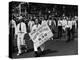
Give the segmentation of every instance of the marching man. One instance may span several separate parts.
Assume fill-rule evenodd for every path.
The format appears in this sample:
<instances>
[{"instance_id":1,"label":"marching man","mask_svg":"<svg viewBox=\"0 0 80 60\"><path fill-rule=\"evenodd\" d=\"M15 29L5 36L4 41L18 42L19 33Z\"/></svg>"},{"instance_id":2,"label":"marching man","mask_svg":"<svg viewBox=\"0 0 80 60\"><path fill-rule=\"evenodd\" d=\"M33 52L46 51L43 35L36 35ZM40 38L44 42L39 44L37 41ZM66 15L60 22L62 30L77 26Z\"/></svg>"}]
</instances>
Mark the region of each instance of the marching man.
<instances>
[{"instance_id":1,"label":"marching man","mask_svg":"<svg viewBox=\"0 0 80 60\"><path fill-rule=\"evenodd\" d=\"M55 22L54 18L52 18L52 29L53 35L55 33L56 21Z\"/></svg>"},{"instance_id":2,"label":"marching man","mask_svg":"<svg viewBox=\"0 0 80 60\"><path fill-rule=\"evenodd\" d=\"M61 38L62 34L62 21L59 17L58 24L58 38Z\"/></svg>"},{"instance_id":3,"label":"marching man","mask_svg":"<svg viewBox=\"0 0 80 60\"><path fill-rule=\"evenodd\" d=\"M52 20L50 16L48 20L47 21L47 22L51 30L52 27L51 24L52 26Z\"/></svg>"},{"instance_id":4,"label":"marching man","mask_svg":"<svg viewBox=\"0 0 80 60\"><path fill-rule=\"evenodd\" d=\"M43 17L42 20L41 24L47 23L47 22Z\"/></svg>"},{"instance_id":5,"label":"marching man","mask_svg":"<svg viewBox=\"0 0 80 60\"><path fill-rule=\"evenodd\" d=\"M53 32L53 22L51 17L51 15L47 21L47 23L52 32ZM54 39L52 38L51 38L52 41ZM50 39L49 39L49 40L50 40Z\"/></svg>"},{"instance_id":6,"label":"marching man","mask_svg":"<svg viewBox=\"0 0 80 60\"><path fill-rule=\"evenodd\" d=\"M16 23L14 19L13 18L10 22L10 26L11 30L10 28L12 35L13 33L12 37L13 36L12 38L16 37L15 36L16 27Z\"/></svg>"},{"instance_id":7,"label":"marching man","mask_svg":"<svg viewBox=\"0 0 80 60\"><path fill-rule=\"evenodd\" d=\"M62 27L63 33L67 33L66 32L67 20L65 16L64 15L62 22ZM64 36L64 38L66 38L66 34L62 36Z\"/></svg>"},{"instance_id":8,"label":"marching man","mask_svg":"<svg viewBox=\"0 0 80 60\"><path fill-rule=\"evenodd\" d=\"M75 31L77 27L76 21L73 17L72 20L72 32L71 30L72 34L72 40L74 40L74 37Z\"/></svg>"},{"instance_id":9,"label":"marching man","mask_svg":"<svg viewBox=\"0 0 80 60\"><path fill-rule=\"evenodd\" d=\"M9 48L11 49L10 50L12 53L14 48L13 47L15 44L15 36L16 26L16 22L12 16L12 20L10 22L10 27L9 25L10 31L9 35L10 37L9 41L10 40L12 42L9 44L13 46Z\"/></svg>"},{"instance_id":10,"label":"marching man","mask_svg":"<svg viewBox=\"0 0 80 60\"><path fill-rule=\"evenodd\" d=\"M31 33L32 29L32 28L34 24L34 21L32 21L32 16L30 20L29 19L28 26Z\"/></svg>"},{"instance_id":11,"label":"marching man","mask_svg":"<svg viewBox=\"0 0 80 60\"><path fill-rule=\"evenodd\" d=\"M66 29L67 21L65 16L62 21L62 28L65 32Z\"/></svg>"},{"instance_id":12,"label":"marching man","mask_svg":"<svg viewBox=\"0 0 80 60\"><path fill-rule=\"evenodd\" d=\"M44 49L44 45L43 43L38 49L35 45L34 43L34 45L35 57L38 57L40 55L39 52L39 48L40 48L43 53ZM35 22L34 27L33 25L32 31L34 31L41 25L38 23L38 19L36 19Z\"/></svg>"},{"instance_id":13,"label":"marching man","mask_svg":"<svg viewBox=\"0 0 80 60\"><path fill-rule=\"evenodd\" d=\"M20 24L19 22L16 28L17 41L18 53L17 55L19 55L23 52L21 52L21 48L22 44L24 47L25 45L24 35L28 32L26 32L26 24L23 22L21 17L19 18ZM27 48L27 47L26 46L26 48Z\"/></svg>"},{"instance_id":14,"label":"marching man","mask_svg":"<svg viewBox=\"0 0 80 60\"><path fill-rule=\"evenodd\" d=\"M67 37L68 37L66 42L69 42L71 38L71 35L72 23L71 19L69 18L67 22L66 28L67 30Z\"/></svg>"}]
</instances>

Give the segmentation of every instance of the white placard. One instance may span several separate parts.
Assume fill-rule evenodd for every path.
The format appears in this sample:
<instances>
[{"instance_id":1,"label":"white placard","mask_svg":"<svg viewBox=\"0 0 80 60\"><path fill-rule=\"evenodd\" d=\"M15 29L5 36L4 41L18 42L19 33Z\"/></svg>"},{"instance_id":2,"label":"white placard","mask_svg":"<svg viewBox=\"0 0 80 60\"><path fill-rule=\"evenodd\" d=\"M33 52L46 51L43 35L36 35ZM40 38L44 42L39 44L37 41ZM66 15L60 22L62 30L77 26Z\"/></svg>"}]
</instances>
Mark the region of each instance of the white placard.
<instances>
[{"instance_id":1,"label":"white placard","mask_svg":"<svg viewBox=\"0 0 80 60\"><path fill-rule=\"evenodd\" d=\"M29 35L34 43L35 46L38 47L43 44L48 40L49 40L49 37L50 39L53 35L50 29L47 24L48 23L45 23L43 24L35 31L30 32Z\"/></svg>"}]
</instances>

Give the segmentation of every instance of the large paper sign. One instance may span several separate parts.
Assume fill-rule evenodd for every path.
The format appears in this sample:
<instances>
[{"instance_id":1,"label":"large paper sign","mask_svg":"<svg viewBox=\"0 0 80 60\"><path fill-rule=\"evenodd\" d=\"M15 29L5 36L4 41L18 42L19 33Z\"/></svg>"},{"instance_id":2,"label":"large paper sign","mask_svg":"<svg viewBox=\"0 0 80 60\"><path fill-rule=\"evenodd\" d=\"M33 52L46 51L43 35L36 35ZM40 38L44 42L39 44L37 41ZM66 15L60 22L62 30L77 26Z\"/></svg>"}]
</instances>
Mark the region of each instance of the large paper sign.
<instances>
[{"instance_id":1,"label":"large paper sign","mask_svg":"<svg viewBox=\"0 0 80 60\"><path fill-rule=\"evenodd\" d=\"M34 43L35 46L38 47L44 43L48 40L49 40L49 37L50 39L53 35L50 29L47 24L48 23L45 23L43 24L39 27L35 30L37 31L33 31L29 33L29 34L31 38Z\"/></svg>"}]
</instances>

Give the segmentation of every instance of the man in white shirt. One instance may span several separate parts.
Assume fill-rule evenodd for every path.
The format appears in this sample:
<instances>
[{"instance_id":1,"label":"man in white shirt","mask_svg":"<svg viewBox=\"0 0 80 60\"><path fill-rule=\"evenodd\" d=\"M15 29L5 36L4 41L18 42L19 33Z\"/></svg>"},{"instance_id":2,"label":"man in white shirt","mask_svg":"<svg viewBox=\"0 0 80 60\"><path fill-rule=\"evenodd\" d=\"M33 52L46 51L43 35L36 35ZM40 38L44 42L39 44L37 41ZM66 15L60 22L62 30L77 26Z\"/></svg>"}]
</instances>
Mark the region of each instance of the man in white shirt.
<instances>
[{"instance_id":1,"label":"man in white shirt","mask_svg":"<svg viewBox=\"0 0 80 60\"><path fill-rule=\"evenodd\" d=\"M58 24L58 38L60 38L61 40L62 32L62 21L59 17Z\"/></svg>"},{"instance_id":2,"label":"man in white shirt","mask_svg":"<svg viewBox=\"0 0 80 60\"><path fill-rule=\"evenodd\" d=\"M72 19L72 26L74 29L74 31L77 27L77 24L75 19L73 17Z\"/></svg>"},{"instance_id":3,"label":"man in white shirt","mask_svg":"<svg viewBox=\"0 0 80 60\"><path fill-rule=\"evenodd\" d=\"M68 43L71 39L71 35L72 23L71 18L69 18L67 22L67 27L66 25L67 33L67 41Z\"/></svg>"},{"instance_id":4,"label":"man in white shirt","mask_svg":"<svg viewBox=\"0 0 80 60\"><path fill-rule=\"evenodd\" d=\"M10 22L10 24L12 28L16 28L16 24L15 20L12 19Z\"/></svg>"},{"instance_id":5,"label":"man in white shirt","mask_svg":"<svg viewBox=\"0 0 80 60\"><path fill-rule=\"evenodd\" d=\"M14 37L12 38L15 38L15 36L16 24L15 20L12 19L10 22L10 28L13 28L11 30L15 32L13 32L14 36L13 34Z\"/></svg>"},{"instance_id":6,"label":"man in white shirt","mask_svg":"<svg viewBox=\"0 0 80 60\"><path fill-rule=\"evenodd\" d=\"M51 28L52 20L50 18L48 21L48 24L51 30Z\"/></svg>"},{"instance_id":7,"label":"man in white shirt","mask_svg":"<svg viewBox=\"0 0 80 60\"><path fill-rule=\"evenodd\" d=\"M65 32L66 29L67 21L65 17L62 21L62 28Z\"/></svg>"},{"instance_id":8,"label":"man in white shirt","mask_svg":"<svg viewBox=\"0 0 80 60\"><path fill-rule=\"evenodd\" d=\"M43 53L45 45L46 44L43 44L38 48L34 45L35 57L36 57L40 56L39 49L40 48ZM36 18L35 23L32 28L32 31L35 31L40 25L38 22L38 18L37 20Z\"/></svg>"},{"instance_id":9,"label":"man in white shirt","mask_svg":"<svg viewBox=\"0 0 80 60\"><path fill-rule=\"evenodd\" d=\"M75 35L75 31L77 27L77 26L76 22L74 18L72 18L72 27L71 31L72 35L72 39L73 41L75 36L73 35Z\"/></svg>"},{"instance_id":10,"label":"man in white shirt","mask_svg":"<svg viewBox=\"0 0 80 60\"><path fill-rule=\"evenodd\" d=\"M15 36L16 26L16 22L12 17L12 19L9 24L9 37L10 43L9 44L11 45L10 49L11 53L13 52L14 48L15 44L16 46L15 41L16 41Z\"/></svg>"},{"instance_id":11,"label":"man in white shirt","mask_svg":"<svg viewBox=\"0 0 80 60\"><path fill-rule=\"evenodd\" d=\"M41 24L47 23L47 21L46 20L42 20L42 23Z\"/></svg>"},{"instance_id":12,"label":"man in white shirt","mask_svg":"<svg viewBox=\"0 0 80 60\"><path fill-rule=\"evenodd\" d=\"M76 21L76 28L78 28L78 16L74 16L74 20Z\"/></svg>"},{"instance_id":13,"label":"man in white shirt","mask_svg":"<svg viewBox=\"0 0 80 60\"><path fill-rule=\"evenodd\" d=\"M34 20L33 22L31 18L28 23L28 26L31 33L32 29L32 28L34 24Z\"/></svg>"},{"instance_id":14,"label":"man in white shirt","mask_svg":"<svg viewBox=\"0 0 80 60\"><path fill-rule=\"evenodd\" d=\"M36 19L35 23L32 28L32 31L36 31L37 29L40 25L39 23L38 25L38 20ZM34 47L34 51L38 51L35 45Z\"/></svg>"},{"instance_id":15,"label":"man in white shirt","mask_svg":"<svg viewBox=\"0 0 80 60\"><path fill-rule=\"evenodd\" d=\"M54 22L52 18L53 17L48 17L50 18L46 21L48 25L52 32L53 34L54 30L55 20ZM53 40L53 37L50 39L48 40Z\"/></svg>"},{"instance_id":16,"label":"man in white shirt","mask_svg":"<svg viewBox=\"0 0 80 60\"><path fill-rule=\"evenodd\" d=\"M17 25L16 29L17 41L18 53L17 55L20 55L22 53L21 50L21 45L22 45L26 46L27 49L26 43L25 45L24 35L28 32L26 32L26 24L25 23L21 21L23 19L20 19L20 23Z\"/></svg>"},{"instance_id":17,"label":"man in white shirt","mask_svg":"<svg viewBox=\"0 0 80 60\"><path fill-rule=\"evenodd\" d=\"M55 30L56 24L56 22L53 18L52 20L52 30Z\"/></svg>"},{"instance_id":18,"label":"man in white shirt","mask_svg":"<svg viewBox=\"0 0 80 60\"><path fill-rule=\"evenodd\" d=\"M56 22L52 17L51 27L52 33L55 34L56 30ZM54 37L50 38L53 40Z\"/></svg>"}]
</instances>

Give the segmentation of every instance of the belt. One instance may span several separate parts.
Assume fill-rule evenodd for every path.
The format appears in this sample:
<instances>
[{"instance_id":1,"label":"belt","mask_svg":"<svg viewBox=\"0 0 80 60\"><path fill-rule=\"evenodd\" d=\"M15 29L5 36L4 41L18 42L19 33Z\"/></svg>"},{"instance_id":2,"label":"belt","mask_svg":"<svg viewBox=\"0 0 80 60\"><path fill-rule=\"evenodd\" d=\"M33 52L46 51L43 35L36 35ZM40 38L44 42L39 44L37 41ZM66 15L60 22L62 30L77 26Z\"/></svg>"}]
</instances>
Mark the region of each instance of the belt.
<instances>
[{"instance_id":1,"label":"belt","mask_svg":"<svg viewBox=\"0 0 80 60\"><path fill-rule=\"evenodd\" d=\"M20 33L26 33L24 32L17 32Z\"/></svg>"}]
</instances>

